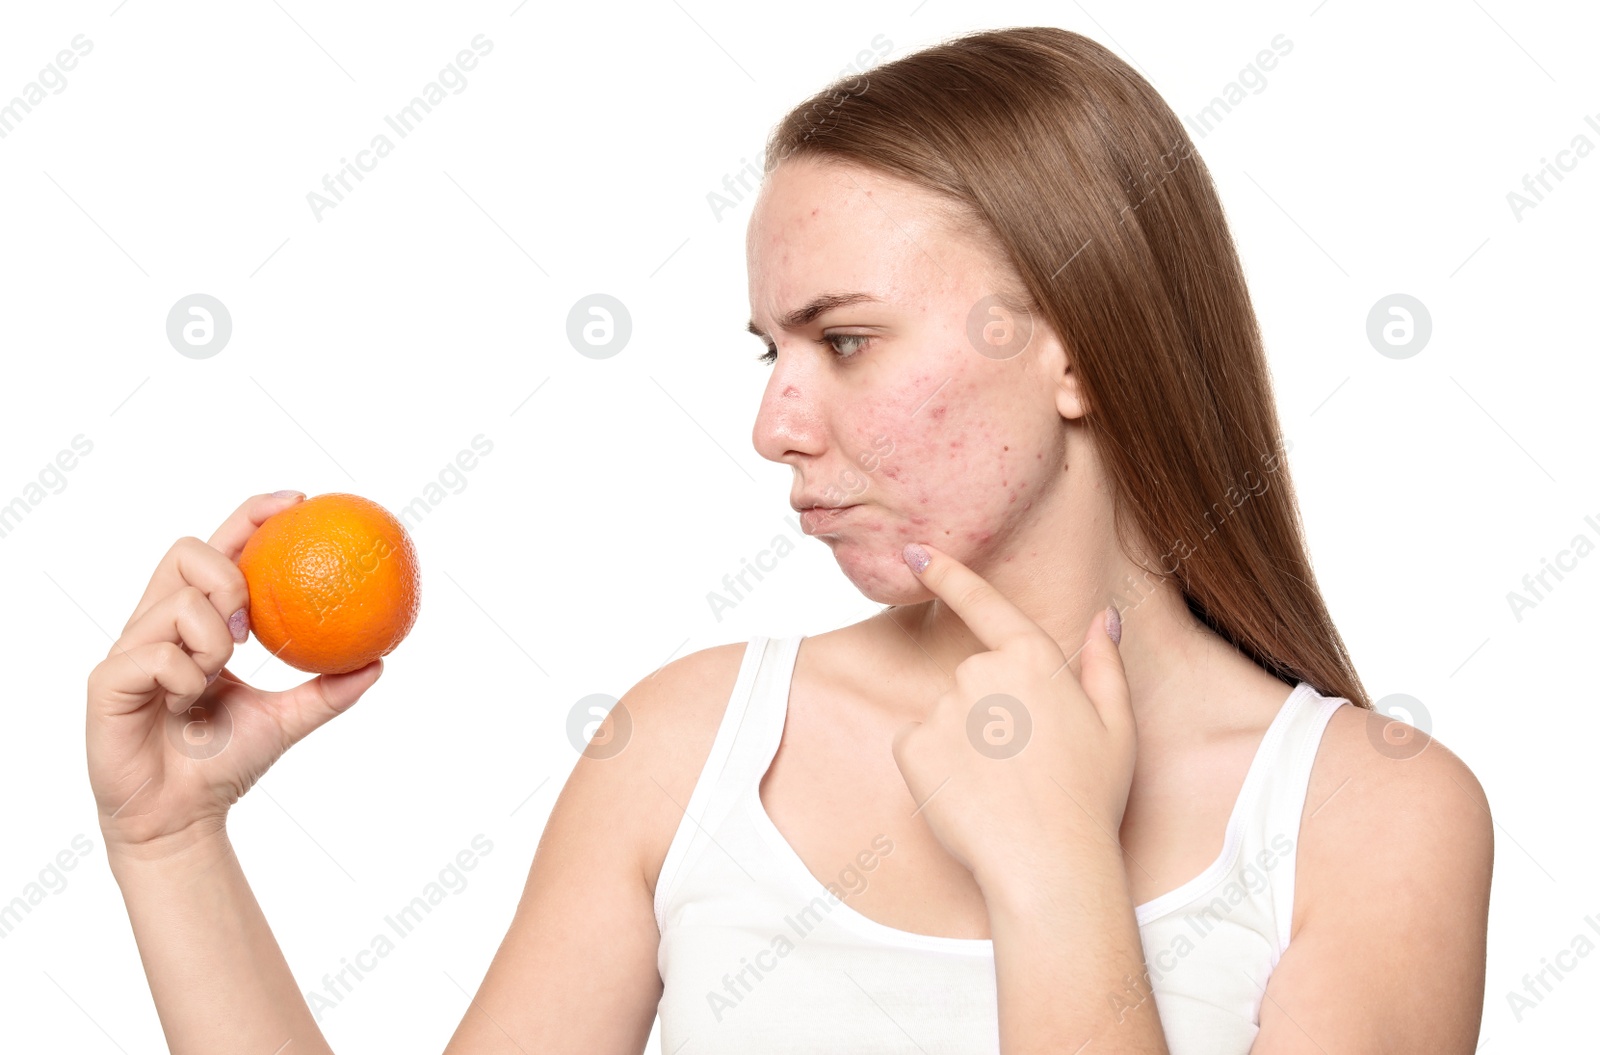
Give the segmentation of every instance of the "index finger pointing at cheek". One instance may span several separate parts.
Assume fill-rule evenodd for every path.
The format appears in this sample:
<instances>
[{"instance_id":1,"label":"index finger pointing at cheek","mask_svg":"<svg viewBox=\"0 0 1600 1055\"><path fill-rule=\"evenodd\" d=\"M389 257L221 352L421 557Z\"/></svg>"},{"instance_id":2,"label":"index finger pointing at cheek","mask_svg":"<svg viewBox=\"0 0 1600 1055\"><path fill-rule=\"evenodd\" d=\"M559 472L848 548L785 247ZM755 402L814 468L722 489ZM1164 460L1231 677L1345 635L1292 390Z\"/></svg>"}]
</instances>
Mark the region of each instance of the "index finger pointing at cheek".
<instances>
[{"instance_id":1,"label":"index finger pointing at cheek","mask_svg":"<svg viewBox=\"0 0 1600 1055\"><path fill-rule=\"evenodd\" d=\"M1057 648L1056 642L1034 621L981 576L951 556L930 545L909 542L903 550L903 559L934 594L954 611L988 649L998 650L1008 643L1042 640Z\"/></svg>"}]
</instances>

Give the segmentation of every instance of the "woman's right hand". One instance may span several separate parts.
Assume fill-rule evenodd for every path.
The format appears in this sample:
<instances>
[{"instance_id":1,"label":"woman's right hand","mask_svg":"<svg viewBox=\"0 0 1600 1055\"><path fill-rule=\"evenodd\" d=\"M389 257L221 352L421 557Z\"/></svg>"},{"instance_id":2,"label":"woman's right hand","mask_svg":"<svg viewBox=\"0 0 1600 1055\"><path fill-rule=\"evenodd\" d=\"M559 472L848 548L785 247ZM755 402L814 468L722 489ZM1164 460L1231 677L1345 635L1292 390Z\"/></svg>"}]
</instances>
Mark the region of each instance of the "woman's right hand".
<instances>
[{"instance_id":1,"label":"woman's right hand","mask_svg":"<svg viewBox=\"0 0 1600 1055\"><path fill-rule=\"evenodd\" d=\"M249 537L266 518L304 499L302 495L281 493L248 498L205 543L194 537L180 538L162 559L120 637L88 677L86 731L88 770L108 855L119 850L162 854L223 828L227 811L289 747L356 701L382 675L382 659L343 675L319 675L286 691L260 691L224 669L235 645L247 638L248 589L236 563Z\"/></svg>"}]
</instances>

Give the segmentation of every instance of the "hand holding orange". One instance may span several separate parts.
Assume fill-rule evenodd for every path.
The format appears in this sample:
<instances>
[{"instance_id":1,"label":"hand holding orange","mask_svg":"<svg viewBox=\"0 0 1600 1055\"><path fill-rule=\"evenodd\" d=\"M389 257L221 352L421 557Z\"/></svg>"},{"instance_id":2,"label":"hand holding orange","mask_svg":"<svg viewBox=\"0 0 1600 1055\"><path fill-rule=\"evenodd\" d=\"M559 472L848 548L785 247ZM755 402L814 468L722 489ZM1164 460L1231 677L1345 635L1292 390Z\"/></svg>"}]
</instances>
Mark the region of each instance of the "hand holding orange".
<instances>
[{"instance_id":1,"label":"hand holding orange","mask_svg":"<svg viewBox=\"0 0 1600 1055\"><path fill-rule=\"evenodd\" d=\"M334 492L308 498L270 516L250 535L237 562L249 589L249 627L266 649L291 666L307 672L333 674L354 671L389 653L407 636L419 611L421 579L415 548L403 524L379 504L354 494Z\"/></svg>"}]
</instances>

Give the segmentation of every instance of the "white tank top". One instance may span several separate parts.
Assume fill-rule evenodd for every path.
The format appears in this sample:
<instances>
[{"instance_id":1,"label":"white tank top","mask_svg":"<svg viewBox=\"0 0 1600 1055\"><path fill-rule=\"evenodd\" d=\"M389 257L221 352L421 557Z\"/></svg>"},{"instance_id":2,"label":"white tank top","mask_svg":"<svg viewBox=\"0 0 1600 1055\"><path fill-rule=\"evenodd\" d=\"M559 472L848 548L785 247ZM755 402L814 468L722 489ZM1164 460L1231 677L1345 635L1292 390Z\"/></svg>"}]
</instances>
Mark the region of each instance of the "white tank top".
<instances>
[{"instance_id":1,"label":"white tank top","mask_svg":"<svg viewBox=\"0 0 1600 1055\"><path fill-rule=\"evenodd\" d=\"M663 863L653 903L660 937L657 964L665 986L658 1008L662 1055L745 1055L749 1053L999 1053L993 940L923 935L880 924L856 912L845 900L893 846L882 836L827 886L814 877L768 816L757 792L781 741L795 661L803 635L750 640L719 729ZM1296 845L1311 766L1326 722L1346 698L1325 697L1303 681L1289 695L1258 747L1228 821L1221 853L1199 876L1135 909L1151 985L1131 984L1119 1002L1130 1009L1152 993L1172 1055L1246 1055L1258 1031L1259 1011L1267 979L1289 942Z\"/></svg>"}]
</instances>

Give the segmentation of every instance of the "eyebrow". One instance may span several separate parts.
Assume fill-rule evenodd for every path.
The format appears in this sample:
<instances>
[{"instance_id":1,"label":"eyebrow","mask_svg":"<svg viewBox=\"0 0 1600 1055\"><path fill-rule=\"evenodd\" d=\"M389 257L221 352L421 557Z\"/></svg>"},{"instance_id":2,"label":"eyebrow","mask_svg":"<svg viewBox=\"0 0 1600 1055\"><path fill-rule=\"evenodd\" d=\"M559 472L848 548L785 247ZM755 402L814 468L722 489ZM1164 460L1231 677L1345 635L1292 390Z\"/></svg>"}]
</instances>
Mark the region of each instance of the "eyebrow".
<instances>
[{"instance_id":1,"label":"eyebrow","mask_svg":"<svg viewBox=\"0 0 1600 1055\"><path fill-rule=\"evenodd\" d=\"M804 327L826 312L837 308L865 302L880 303L879 299L865 292L829 292L818 296L803 306L784 315L780 323L780 328L792 330ZM766 336L751 319L748 324L748 332L758 336Z\"/></svg>"}]
</instances>

